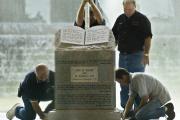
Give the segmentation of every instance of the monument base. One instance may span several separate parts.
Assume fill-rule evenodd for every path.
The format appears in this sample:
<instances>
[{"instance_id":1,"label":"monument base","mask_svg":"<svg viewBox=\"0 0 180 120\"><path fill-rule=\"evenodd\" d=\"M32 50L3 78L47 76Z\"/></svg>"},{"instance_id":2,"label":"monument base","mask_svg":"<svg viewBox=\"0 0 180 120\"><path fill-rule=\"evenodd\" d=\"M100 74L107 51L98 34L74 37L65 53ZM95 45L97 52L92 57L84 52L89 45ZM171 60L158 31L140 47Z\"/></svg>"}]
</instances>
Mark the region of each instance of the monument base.
<instances>
[{"instance_id":1,"label":"monument base","mask_svg":"<svg viewBox=\"0 0 180 120\"><path fill-rule=\"evenodd\" d=\"M58 111L53 111L48 114L48 120L120 120L120 115L121 117L120 111L108 110L56 110Z\"/></svg>"}]
</instances>

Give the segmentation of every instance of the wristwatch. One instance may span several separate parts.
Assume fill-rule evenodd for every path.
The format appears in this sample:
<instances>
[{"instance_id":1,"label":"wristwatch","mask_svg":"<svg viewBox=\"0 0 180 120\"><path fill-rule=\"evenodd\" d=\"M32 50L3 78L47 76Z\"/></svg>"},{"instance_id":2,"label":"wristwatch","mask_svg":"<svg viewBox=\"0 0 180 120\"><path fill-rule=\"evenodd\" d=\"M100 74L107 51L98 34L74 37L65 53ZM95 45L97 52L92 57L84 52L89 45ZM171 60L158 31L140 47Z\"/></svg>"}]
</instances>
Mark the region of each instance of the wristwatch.
<instances>
[{"instance_id":1,"label":"wristwatch","mask_svg":"<svg viewBox=\"0 0 180 120\"><path fill-rule=\"evenodd\" d=\"M150 55L146 53L146 54L143 55L147 57Z\"/></svg>"}]
</instances>

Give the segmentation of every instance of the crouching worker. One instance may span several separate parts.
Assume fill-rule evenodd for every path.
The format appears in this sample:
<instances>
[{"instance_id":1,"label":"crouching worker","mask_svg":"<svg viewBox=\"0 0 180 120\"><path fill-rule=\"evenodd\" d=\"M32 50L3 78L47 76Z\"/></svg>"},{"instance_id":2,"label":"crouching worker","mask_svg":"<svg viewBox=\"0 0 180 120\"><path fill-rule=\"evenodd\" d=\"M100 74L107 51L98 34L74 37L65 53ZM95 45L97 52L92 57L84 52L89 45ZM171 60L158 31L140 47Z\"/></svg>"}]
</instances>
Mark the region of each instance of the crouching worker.
<instances>
[{"instance_id":1,"label":"crouching worker","mask_svg":"<svg viewBox=\"0 0 180 120\"><path fill-rule=\"evenodd\" d=\"M48 67L44 64L40 64L36 66L34 71L31 72L26 75L24 81L21 82L20 87L18 93L19 98L21 95L24 105L24 107L19 104L15 104L7 113L6 115L9 120L12 120L14 116L22 120L35 120L36 116L36 112L42 120L46 120L46 113L47 113L53 109L54 109L54 72L50 70L48 70ZM46 108L44 112L42 110L38 103L41 101L50 101L51 99L52 101Z\"/></svg>"},{"instance_id":2,"label":"crouching worker","mask_svg":"<svg viewBox=\"0 0 180 120\"><path fill-rule=\"evenodd\" d=\"M126 70L121 68L117 70L116 71L116 81L123 85L129 86L129 98L122 116L123 120L126 118L128 113L131 109L134 102L134 98L138 95L140 96L141 100L141 101L138 107L134 110L135 114L134 118L131 118L131 120L143 120L156 119L160 117L163 117L167 115L167 120L173 120L175 117L174 107L172 103L170 101L171 99L169 93L165 87L155 78L152 76L148 75L144 73L137 73L131 74Z\"/></svg>"}]
</instances>

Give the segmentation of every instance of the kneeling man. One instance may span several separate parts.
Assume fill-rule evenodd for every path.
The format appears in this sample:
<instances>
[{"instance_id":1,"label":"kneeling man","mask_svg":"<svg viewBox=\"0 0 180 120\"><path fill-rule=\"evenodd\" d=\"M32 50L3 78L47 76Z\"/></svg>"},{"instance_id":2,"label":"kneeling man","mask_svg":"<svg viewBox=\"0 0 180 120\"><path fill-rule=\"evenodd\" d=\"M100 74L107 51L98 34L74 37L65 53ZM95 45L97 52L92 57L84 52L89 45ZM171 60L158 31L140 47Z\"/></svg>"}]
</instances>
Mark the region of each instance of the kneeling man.
<instances>
[{"instance_id":1,"label":"kneeling man","mask_svg":"<svg viewBox=\"0 0 180 120\"><path fill-rule=\"evenodd\" d=\"M172 103L168 102L171 100L169 92L167 90L157 79L150 75L143 73L137 73L131 74L126 70L122 68L116 70L116 81L120 83L123 86L129 86L129 98L122 116L123 120L126 118L128 113L131 109L134 102L134 98L138 95L140 96L141 100L141 101L139 105L135 110L135 117L132 119L137 120L143 120L156 119L160 117L164 117L165 115L169 116L167 118L167 120L173 120L175 117L174 107Z\"/></svg>"},{"instance_id":2,"label":"kneeling man","mask_svg":"<svg viewBox=\"0 0 180 120\"><path fill-rule=\"evenodd\" d=\"M22 120L35 120L36 116L36 112L38 114L41 119L45 120L46 118L45 112L46 113L47 113L51 110L54 109L54 72L48 69L48 67L44 64L40 64L35 67L35 70L34 70L26 75L24 80L20 85L18 95L20 98L21 96L24 104L24 107L19 104L15 104L7 113L6 115L9 120L12 120L14 116ZM44 112L42 110L38 103L41 101L50 101L48 100L52 100L52 101L47 107Z\"/></svg>"}]
</instances>

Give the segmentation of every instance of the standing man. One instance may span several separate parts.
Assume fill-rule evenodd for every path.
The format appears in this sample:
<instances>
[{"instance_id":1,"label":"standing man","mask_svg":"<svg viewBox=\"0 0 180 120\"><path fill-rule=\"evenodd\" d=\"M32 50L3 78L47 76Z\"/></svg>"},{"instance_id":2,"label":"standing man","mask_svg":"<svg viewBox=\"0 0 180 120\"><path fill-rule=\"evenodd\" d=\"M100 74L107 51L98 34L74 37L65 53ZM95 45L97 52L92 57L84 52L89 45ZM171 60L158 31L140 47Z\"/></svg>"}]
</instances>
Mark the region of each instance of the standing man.
<instances>
[{"instance_id":1,"label":"standing man","mask_svg":"<svg viewBox=\"0 0 180 120\"><path fill-rule=\"evenodd\" d=\"M22 81L22 82L19 89L18 94L19 97L22 96L23 104L24 102L24 107L23 107L19 104L14 105L7 113L6 115L9 120L12 120L14 116L22 120L35 120L36 116L36 112L42 120L46 120L46 116L45 113L47 113L53 109L54 109L54 72L50 70L48 70L48 67L44 64L40 64L36 66L35 70L31 72L26 75L24 81ZM41 101L50 101L48 100L52 100L52 101L47 107L44 112L42 110L38 103Z\"/></svg>"},{"instance_id":2,"label":"standing man","mask_svg":"<svg viewBox=\"0 0 180 120\"><path fill-rule=\"evenodd\" d=\"M85 28L85 18L84 20L85 16L85 10L84 10L86 3L89 3L91 7L90 8L90 27L98 25L105 25L105 21L100 10L96 5L94 0L82 0L82 2L79 9L77 13L76 21L75 22L75 26L78 26L82 28Z\"/></svg>"},{"instance_id":3,"label":"standing man","mask_svg":"<svg viewBox=\"0 0 180 120\"><path fill-rule=\"evenodd\" d=\"M127 117L127 115L131 108L133 104L134 100L137 95L139 95L141 99L141 101L139 105L135 110L135 118L132 120L141 120L158 119L159 117L163 117L166 115L168 116L167 120L173 120L175 117L174 106L173 104L169 102L171 100L170 95L166 88L155 78L153 76L142 73L137 73L131 74L126 70L122 68L116 71L116 81L120 83L122 86L127 85L131 87L129 87L130 89L129 98L122 116L123 120Z\"/></svg>"},{"instance_id":4,"label":"standing man","mask_svg":"<svg viewBox=\"0 0 180 120\"><path fill-rule=\"evenodd\" d=\"M118 50L120 51L119 60L119 67L127 69L130 72L144 72L145 70L145 66L150 64L149 63L149 54L151 43L152 34L151 30L151 26L150 22L146 16L137 11L136 10L136 4L135 0L125 0L123 1L124 13L119 16L116 21L112 29L113 32L116 40L116 44L118 45ZM124 109L126 103L128 99L128 94L129 88L124 86L125 87L121 86L121 105ZM138 104L138 100L136 100L137 105Z\"/></svg>"}]
</instances>

